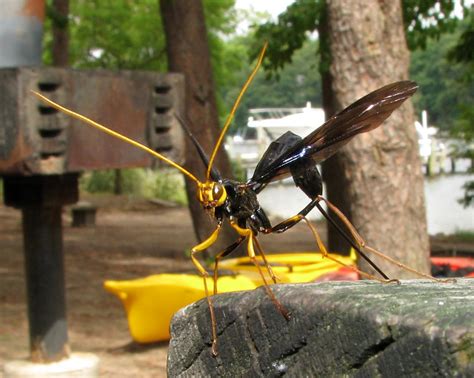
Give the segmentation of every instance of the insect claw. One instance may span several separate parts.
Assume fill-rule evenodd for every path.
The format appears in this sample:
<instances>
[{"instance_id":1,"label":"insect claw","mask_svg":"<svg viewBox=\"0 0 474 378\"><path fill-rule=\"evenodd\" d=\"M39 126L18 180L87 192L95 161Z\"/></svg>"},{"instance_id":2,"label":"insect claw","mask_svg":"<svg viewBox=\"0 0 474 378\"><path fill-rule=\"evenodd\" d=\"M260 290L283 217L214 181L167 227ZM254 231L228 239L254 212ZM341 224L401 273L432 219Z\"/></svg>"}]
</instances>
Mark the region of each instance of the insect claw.
<instances>
[{"instance_id":1,"label":"insect claw","mask_svg":"<svg viewBox=\"0 0 474 378\"><path fill-rule=\"evenodd\" d=\"M215 340L212 341L211 353L214 358L218 356L217 347L217 341Z\"/></svg>"},{"instance_id":2,"label":"insect claw","mask_svg":"<svg viewBox=\"0 0 474 378\"><path fill-rule=\"evenodd\" d=\"M389 284L395 283L393 284L401 285L401 281L397 279L389 279L382 282Z\"/></svg>"}]
</instances>

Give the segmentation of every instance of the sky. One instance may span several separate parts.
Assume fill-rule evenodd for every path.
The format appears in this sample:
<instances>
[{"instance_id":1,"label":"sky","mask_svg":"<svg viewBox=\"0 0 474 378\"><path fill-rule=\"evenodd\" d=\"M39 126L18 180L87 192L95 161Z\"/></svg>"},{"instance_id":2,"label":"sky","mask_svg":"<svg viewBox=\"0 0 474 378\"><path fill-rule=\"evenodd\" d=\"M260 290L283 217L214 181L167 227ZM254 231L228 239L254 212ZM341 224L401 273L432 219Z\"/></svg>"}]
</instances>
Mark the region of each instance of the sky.
<instances>
[{"instance_id":1,"label":"sky","mask_svg":"<svg viewBox=\"0 0 474 378\"><path fill-rule=\"evenodd\" d=\"M266 12L270 14L273 20L276 20L278 15L286 10L289 5L295 1L293 0L236 0L235 5L236 9L240 9L261 12ZM249 26L248 23L241 22L238 27L238 33L245 33Z\"/></svg>"},{"instance_id":2,"label":"sky","mask_svg":"<svg viewBox=\"0 0 474 378\"><path fill-rule=\"evenodd\" d=\"M274 19L282 12L287 8L287 6L294 2L294 0L269 0L271 1L263 0L236 0L236 8L247 9L253 9L257 11L265 11L271 14Z\"/></svg>"}]
</instances>

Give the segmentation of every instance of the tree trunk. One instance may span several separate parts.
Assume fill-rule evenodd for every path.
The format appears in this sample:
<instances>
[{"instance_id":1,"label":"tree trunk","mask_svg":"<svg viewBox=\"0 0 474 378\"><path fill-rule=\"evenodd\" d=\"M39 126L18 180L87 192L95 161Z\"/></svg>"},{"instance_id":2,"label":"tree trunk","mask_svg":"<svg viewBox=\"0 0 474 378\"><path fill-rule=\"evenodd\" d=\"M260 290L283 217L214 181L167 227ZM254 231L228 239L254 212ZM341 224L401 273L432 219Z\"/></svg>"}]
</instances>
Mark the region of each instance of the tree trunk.
<instances>
[{"instance_id":1,"label":"tree trunk","mask_svg":"<svg viewBox=\"0 0 474 378\"><path fill-rule=\"evenodd\" d=\"M120 169L115 169L113 170L114 174L114 190L113 188L114 195L119 195L123 194L123 179L122 170Z\"/></svg>"},{"instance_id":2,"label":"tree trunk","mask_svg":"<svg viewBox=\"0 0 474 378\"><path fill-rule=\"evenodd\" d=\"M220 131L215 92L203 7L200 0L189 1L185 0L160 0L160 7L166 38L169 71L178 72L185 74L186 102L186 117L190 122L190 128L206 152L210 155L217 140ZM197 192L195 183L186 178L186 188L189 201L189 206L196 235L200 242L208 237L215 228L215 224L203 210L196 198ZM186 141L185 167L201 180L205 179L205 168L188 137ZM231 171L229 161L222 148L216 159L216 164L223 177L231 177ZM228 229L222 233L218 246L231 244L236 238ZM214 253L217 248L212 248Z\"/></svg>"},{"instance_id":3,"label":"tree trunk","mask_svg":"<svg viewBox=\"0 0 474 378\"><path fill-rule=\"evenodd\" d=\"M398 110L378 129L358 136L334 157L335 163L341 170L339 174L340 180L339 194L349 206L348 215L368 245L380 250L396 259L424 272L429 272L429 249L424 202L423 179L414 122L413 107L409 101ZM333 0L327 3L329 24L329 36L331 56L330 70L337 109L341 109L367 93L391 82L408 78L409 55L404 34L400 1L383 0L355 1ZM380 263L384 271L391 277L405 277L405 273L393 266Z\"/></svg>"},{"instance_id":4,"label":"tree trunk","mask_svg":"<svg viewBox=\"0 0 474 378\"><path fill-rule=\"evenodd\" d=\"M330 71L330 61L331 63L328 17L326 4L321 12L318 27L320 46L321 59L319 69L322 80L322 104L327 119L337 112L335 94L332 89L333 78ZM335 155L322 163L322 175L326 189L326 195L329 201L337 205L338 207L346 216L350 217L350 206L340 187L348 183L342 183L342 179L339 173L342 169L340 166L340 160ZM327 231L328 247L330 251L342 254L349 254L351 245L338 233L336 228L327 221ZM343 223L337 218L333 219L343 228Z\"/></svg>"},{"instance_id":5,"label":"tree trunk","mask_svg":"<svg viewBox=\"0 0 474 378\"><path fill-rule=\"evenodd\" d=\"M52 52L53 64L54 66L67 67L69 64L69 37L68 26L69 4L69 0L54 0L51 9L51 14L53 29Z\"/></svg>"}]
</instances>

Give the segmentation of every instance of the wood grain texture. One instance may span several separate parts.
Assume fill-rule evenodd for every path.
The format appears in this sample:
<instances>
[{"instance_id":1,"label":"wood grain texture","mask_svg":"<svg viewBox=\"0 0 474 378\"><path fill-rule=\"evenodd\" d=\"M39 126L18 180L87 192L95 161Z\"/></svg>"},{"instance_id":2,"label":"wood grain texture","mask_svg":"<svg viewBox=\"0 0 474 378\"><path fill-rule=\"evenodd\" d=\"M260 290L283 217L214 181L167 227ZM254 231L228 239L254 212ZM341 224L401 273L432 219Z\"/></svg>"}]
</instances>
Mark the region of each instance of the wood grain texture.
<instances>
[{"instance_id":1,"label":"wood grain texture","mask_svg":"<svg viewBox=\"0 0 474 378\"><path fill-rule=\"evenodd\" d=\"M461 279L455 284L441 284L423 281L402 281L401 285L385 285L367 281L351 282L332 282L296 285L275 285L275 294L292 315L287 322L276 309L262 288L253 291L225 294L214 297L217 322L219 357L211 357L209 312L206 301L202 300L184 308L176 314L171 325L171 338L167 368L169 377L217 376L228 377L244 376L251 377L285 376L294 377L362 376L415 376L420 377L443 376L472 376L474 369L473 357L474 353L474 280Z\"/></svg>"}]
</instances>

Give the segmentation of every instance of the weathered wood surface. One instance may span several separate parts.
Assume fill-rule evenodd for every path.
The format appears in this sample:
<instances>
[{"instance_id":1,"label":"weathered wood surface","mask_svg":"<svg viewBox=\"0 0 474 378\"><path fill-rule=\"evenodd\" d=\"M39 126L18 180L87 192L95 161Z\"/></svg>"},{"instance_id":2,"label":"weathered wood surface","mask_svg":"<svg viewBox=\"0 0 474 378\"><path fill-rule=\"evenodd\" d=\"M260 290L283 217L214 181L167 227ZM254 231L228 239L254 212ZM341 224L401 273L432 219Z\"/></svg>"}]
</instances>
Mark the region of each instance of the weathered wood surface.
<instances>
[{"instance_id":1,"label":"weathered wood surface","mask_svg":"<svg viewBox=\"0 0 474 378\"><path fill-rule=\"evenodd\" d=\"M474 280L460 279L454 283L441 284L424 281L404 281L400 284L381 284L367 281L353 282L333 282L295 285L273 285L276 296L292 313L291 319L287 322L275 308L263 289L219 295L214 298L218 327L218 358L211 357L209 314L206 301L202 300L183 309L176 314L171 325L172 336L168 358L168 372L169 376L311 376L460 376L474 376Z\"/></svg>"}]
</instances>

